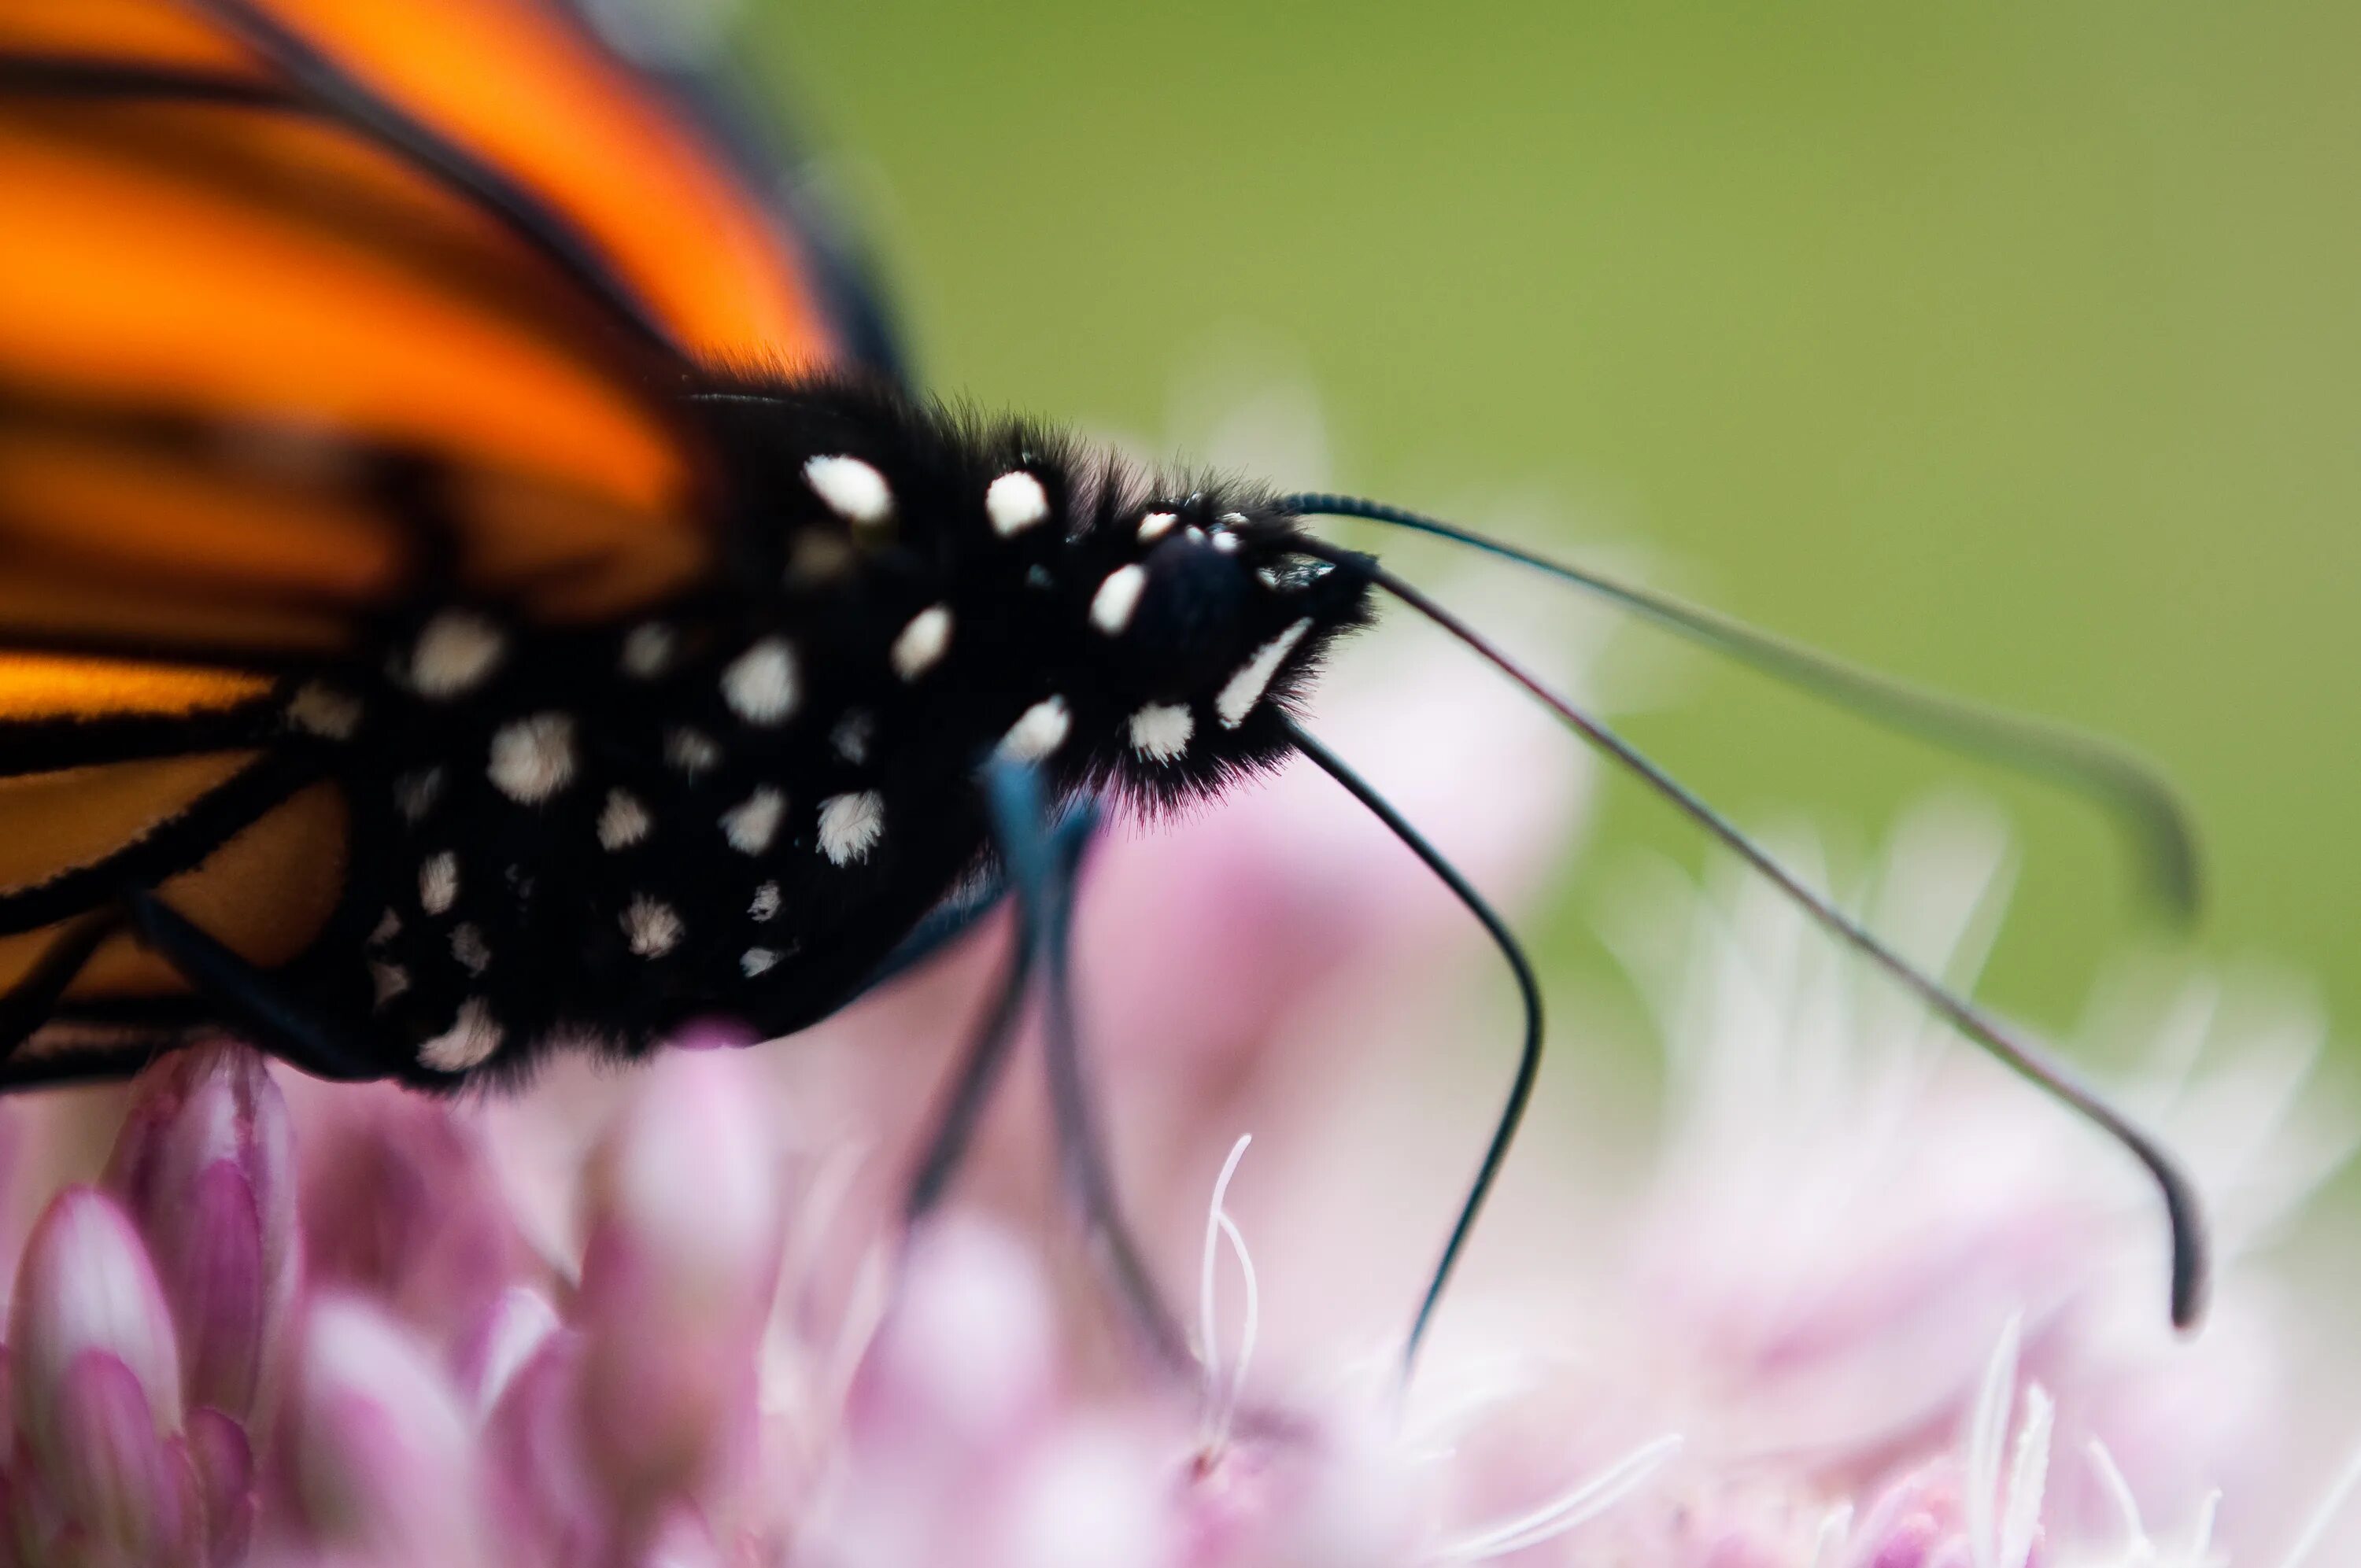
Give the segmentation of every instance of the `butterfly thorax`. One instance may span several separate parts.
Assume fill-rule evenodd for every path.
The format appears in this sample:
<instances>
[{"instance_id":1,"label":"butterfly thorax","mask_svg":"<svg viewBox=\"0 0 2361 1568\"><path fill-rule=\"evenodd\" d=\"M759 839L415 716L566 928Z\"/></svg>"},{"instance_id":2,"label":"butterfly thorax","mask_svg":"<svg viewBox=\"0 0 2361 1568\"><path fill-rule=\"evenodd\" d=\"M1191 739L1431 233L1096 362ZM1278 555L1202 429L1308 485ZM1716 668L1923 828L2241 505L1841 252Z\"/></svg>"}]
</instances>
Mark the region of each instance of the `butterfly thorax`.
<instances>
[{"instance_id":1,"label":"butterfly thorax","mask_svg":"<svg viewBox=\"0 0 2361 1568\"><path fill-rule=\"evenodd\" d=\"M1151 488L1117 462L1024 425L963 421L864 389L787 383L715 387L687 402L725 459L727 574L716 587L624 621L553 630L482 603L424 605L390 627L358 680L305 687L293 711L313 730L338 732L354 821L354 889L368 973L332 977L401 1073L427 1082L524 1064L549 1046L580 1041L634 1054L699 1014L727 1015L779 1035L823 1016L859 991L921 917L990 861L978 769L995 753L1039 765L1057 793L1100 792L1152 808L1204 795L1286 752L1285 712L1334 639L1367 617L1365 586L1291 550L1297 525L1262 495L1233 487Z\"/></svg>"}]
</instances>

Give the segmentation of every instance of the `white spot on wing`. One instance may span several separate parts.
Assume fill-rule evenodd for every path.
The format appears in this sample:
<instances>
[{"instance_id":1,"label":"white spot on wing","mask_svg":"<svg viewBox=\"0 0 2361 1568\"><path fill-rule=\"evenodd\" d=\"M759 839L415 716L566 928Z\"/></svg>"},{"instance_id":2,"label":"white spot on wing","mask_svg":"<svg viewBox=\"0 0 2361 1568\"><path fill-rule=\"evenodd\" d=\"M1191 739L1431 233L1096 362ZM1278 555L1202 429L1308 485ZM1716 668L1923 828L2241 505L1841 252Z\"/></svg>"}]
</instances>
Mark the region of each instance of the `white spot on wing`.
<instances>
[{"instance_id":1,"label":"white spot on wing","mask_svg":"<svg viewBox=\"0 0 2361 1568\"><path fill-rule=\"evenodd\" d=\"M1257 651L1224 685L1214 700L1218 716L1224 729L1235 729L1242 724L1262 696L1277 670L1310 629L1312 623L1309 618L1298 620Z\"/></svg>"},{"instance_id":2,"label":"white spot on wing","mask_svg":"<svg viewBox=\"0 0 2361 1568\"><path fill-rule=\"evenodd\" d=\"M778 949L763 947L750 947L741 955L741 963L743 973L749 979L756 978L775 967L784 956Z\"/></svg>"},{"instance_id":3,"label":"white spot on wing","mask_svg":"<svg viewBox=\"0 0 2361 1568\"><path fill-rule=\"evenodd\" d=\"M451 1028L419 1047L418 1060L428 1068L445 1072L465 1072L483 1064L500 1047L504 1030L493 1019L487 1004L481 999L470 998L460 1005Z\"/></svg>"},{"instance_id":4,"label":"white spot on wing","mask_svg":"<svg viewBox=\"0 0 2361 1568\"><path fill-rule=\"evenodd\" d=\"M881 837L884 824L884 801L874 791L834 795L821 802L818 813L818 848L833 864L841 866L864 859Z\"/></svg>"},{"instance_id":5,"label":"white spot on wing","mask_svg":"<svg viewBox=\"0 0 2361 1568\"><path fill-rule=\"evenodd\" d=\"M1071 712L1061 696L1052 696L1030 707L1005 734L997 749L1002 756L1019 762L1037 762L1053 753L1065 741L1071 726Z\"/></svg>"},{"instance_id":6,"label":"white spot on wing","mask_svg":"<svg viewBox=\"0 0 2361 1568\"><path fill-rule=\"evenodd\" d=\"M462 696L481 685L498 665L506 652L506 640L500 629L480 616L465 610L446 610L432 618L420 632L411 656L410 685L423 696L442 701Z\"/></svg>"},{"instance_id":7,"label":"white spot on wing","mask_svg":"<svg viewBox=\"0 0 2361 1568\"><path fill-rule=\"evenodd\" d=\"M772 845L786 803L780 790L763 785L724 813L719 820L728 842L733 849L749 855L762 854Z\"/></svg>"},{"instance_id":8,"label":"white spot on wing","mask_svg":"<svg viewBox=\"0 0 2361 1568\"><path fill-rule=\"evenodd\" d=\"M985 497L986 511L996 532L1005 537L1015 535L1045 521L1050 512L1047 494L1039 480L1031 474L1018 470L1001 475L989 485Z\"/></svg>"},{"instance_id":9,"label":"white spot on wing","mask_svg":"<svg viewBox=\"0 0 2361 1568\"><path fill-rule=\"evenodd\" d=\"M685 926L674 908L663 902L644 894L635 895L619 918L631 950L637 957L653 959L673 951L685 933Z\"/></svg>"},{"instance_id":10,"label":"white spot on wing","mask_svg":"<svg viewBox=\"0 0 2361 1568\"><path fill-rule=\"evenodd\" d=\"M543 713L505 725L492 736L488 777L500 791L521 804L536 804L551 797L571 782L575 770L574 724L570 717L558 713Z\"/></svg>"},{"instance_id":11,"label":"white spot on wing","mask_svg":"<svg viewBox=\"0 0 2361 1568\"><path fill-rule=\"evenodd\" d=\"M782 902L781 889L776 882L766 882L757 885L748 909L749 917L759 923L766 923L775 918L781 907Z\"/></svg>"},{"instance_id":12,"label":"white spot on wing","mask_svg":"<svg viewBox=\"0 0 2361 1568\"><path fill-rule=\"evenodd\" d=\"M421 864L419 885L420 905L426 914L438 916L447 912L455 904L460 885L459 871L456 854L450 851L440 851L426 858Z\"/></svg>"},{"instance_id":13,"label":"white spot on wing","mask_svg":"<svg viewBox=\"0 0 2361 1568\"><path fill-rule=\"evenodd\" d=\"M766 638L752 644L724 670L721 679L722 696L730 707L749 723L764 726L779 724L792 714L800 698L799 676L793 651L782 638Z\"/></svg>"},{"instance_id":14,"label":"white spot on wing","mask_svg":"<svg viewBox=\"0 0 2361 1568\"><path fill-rule=\"evenodd\" d=\"M940 660L950 645L954 625L952 612L947 605L937 604L918 612L906 624L892 644L888 659L896 675L905 682L915 681Z\"/></svg>"},{"instance_id":15,"label":"white spot on wing","mask_svg":"<svg viewBox=\"0 0 2361 1568\"><path fill-rule=\"evenodd\" d=\"M1148 582L1148 571L1137 562L1118 568L1107 576L1093 596L1089 613L1093 625L1108 636L1119 635L1128 625Z\"/></svg>"},{"instance_id":16,"label":"white spot on wing","mask_svg":"<svg viewBox=\"0 0 2361 1568\"><path fill-rule=\"evenodd\" d=\"M620 651L620 666L625 674L640 680L652 680L663 674L672 664L677 650L676 636L672 628L663 622L648 622L635 628L624 637Z\"/></svg>"},{"instance_id":17,"label":"white spot on wing","mask_svg":"<svg viewBox=\"0 0 2361 1568\"><path fill-rule=\"evenodd\" d=\"M617 787L609 791L597 825L597 833L601 847L610 851L620 850L643 840L653 828L652 817L638 798L627 791Z\"/></svg>"},{"instance_id":18,"label":"white spot on wing","mask_svg":"<svg viewBox=\"0 0 2361 1568\"><path fill-rule=\"evenodd\" d=\"M893 497L885 478L874 466L858 458L842 455L821 455L808 459L804 466L805 479L817 496L836 514L857 525L871 526L886 521L893 514Z\"/></svg>"},{"instance_id":19,"label":"white spot on wing","mask_svg":"<svg viewBox=\"0 0 2361 1568\"><path fill-rule=\"evenodd\" d=\"M1133 750L1141 756L1159 762L1169 762L1184 753L1193 736L1193 716L1187 706L1159 704L1145 706L1133 714L1128 722L1129 740Z\"/></svg>"},{"instance_id":20,"label":"white spot on wing","mask_svg":"<svg viewBox=\"0 0 2361 1568\"><path fill-rule=\"evenodd\" d=\"M1176 525L1179 520L1177 514L1170 511L1155 511L1146 515L1137 527L1137 537L1141 543L1148 543L1158 540Z\"/></svg>"},{"instance_id":21,"label":"white spot on wing","mask_svg":"<svg viewBox=\"0 0 2361 1568\"><path fill-rule=\"evenodd\" d=\"M368 945L374 947L381 946L392 940L401 931L401 922L398 913L389 906L382 913L380 918L367 939Z\"/></svg>"}]
</instances>

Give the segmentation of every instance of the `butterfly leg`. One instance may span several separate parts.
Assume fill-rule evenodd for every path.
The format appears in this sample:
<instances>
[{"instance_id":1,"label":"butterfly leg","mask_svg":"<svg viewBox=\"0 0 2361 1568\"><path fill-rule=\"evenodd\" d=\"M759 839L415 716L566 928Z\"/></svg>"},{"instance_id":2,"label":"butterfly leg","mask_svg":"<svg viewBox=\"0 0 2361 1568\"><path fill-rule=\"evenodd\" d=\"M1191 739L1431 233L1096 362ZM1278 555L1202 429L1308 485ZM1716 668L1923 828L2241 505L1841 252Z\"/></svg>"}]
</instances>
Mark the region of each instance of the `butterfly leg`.
<instances>
[{"instance_id":1,"label":"butterfly leg","mask_svg":"<svg viewBox=\"0 0 2361 1568\"><path fill-rule=\"evenodd\" d=\"M1137 1330L1159 1359L1175 1367L1194 1367L1184 1336L1154 1282L1130 1229L1123 1218L1090 1095L1071 984L1071 910L1080 865L1080 854L1060 856L1056 832L1048 826L1045 795L1040 772L1029 764L997 759L986 766L983 779L994 830L1022 917L1024 944L1042 970L1045 988L1048 1075L1062 1177L1082 1210L1086 1229Z\"/></svg>"},{"instance_id":2,"label":"butterfly leg","mask_svg":"<svg viewBox=\"0 0 2361 1568\"><path fill-rule=\"evenodd\" d=\"M992 1003L963 1055L904 1200L905 1223L916 1223L938 1206L964 1159L983 1111L1012 1052L1033 970L1031 946L1020 938L1014 947Z\"/></svg>"},{"instance_id":3,"label":"butterfly leg","mask_svg":"<svg viewBox=\"0 0 2361 1568\"><path fill-rule=\"evenodd\" d=\"M913 1222L930 1211L939 1201L964 1159L977 1124L1016 1042L1022 1004L1033 973L1033 946L1019 934L994 1003L965 1052L906 1198L905 1218ZM931 916L889 956L872 982L873 987L920 962L967 934L1005 901L1009 891L1005 879L997 877L974 895ZM1074 878L1102 819L1096 808L1086 803L1061 820L1050 835L1050 849L1062 876Z\"/></svg>"},{"instance_id":4,"label":"butterfly leg","mask_svg":"<svg viewBox=\"0 0 2361 1568\"><path fill-rule=\"evenodd\" d=\"M133 927L145 945L167 959L187 981L225 1007L236 1021L253 1032L255 1043L310 1076L335 1081L375 1080L390 1074L366 1047L289 995L279 981L233 951L147 889L129 894L124 904Z\"/></svg>"}]
</instances>

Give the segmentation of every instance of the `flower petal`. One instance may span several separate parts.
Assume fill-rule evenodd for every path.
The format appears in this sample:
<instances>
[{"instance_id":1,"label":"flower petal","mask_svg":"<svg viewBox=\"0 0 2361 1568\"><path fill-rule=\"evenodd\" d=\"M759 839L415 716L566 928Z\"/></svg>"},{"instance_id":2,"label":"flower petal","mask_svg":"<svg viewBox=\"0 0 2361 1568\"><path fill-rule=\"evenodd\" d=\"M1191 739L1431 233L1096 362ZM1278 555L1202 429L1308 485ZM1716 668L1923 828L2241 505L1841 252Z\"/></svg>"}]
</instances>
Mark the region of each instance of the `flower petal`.
<instances>
[{"instance_id":1,"label":"flower petal","mask_svg":"<svg viewBox=\"0 0 2361 1568\"><path fill-rule=\"evenodd\" d=\"M66 1373L85 1350L98 1349L112 1354L137 1376L156 1421L167 1429L178 1428L181 1409L180 1363L171 1319L153 1268L133 1223L113 1201L93 1188L77 1186L58 1194L34 1227L18 1277L10 1321L13 1396L19 1429L48 1453L53 1453L59 1402Z\"/></svg>"}]
</instances>

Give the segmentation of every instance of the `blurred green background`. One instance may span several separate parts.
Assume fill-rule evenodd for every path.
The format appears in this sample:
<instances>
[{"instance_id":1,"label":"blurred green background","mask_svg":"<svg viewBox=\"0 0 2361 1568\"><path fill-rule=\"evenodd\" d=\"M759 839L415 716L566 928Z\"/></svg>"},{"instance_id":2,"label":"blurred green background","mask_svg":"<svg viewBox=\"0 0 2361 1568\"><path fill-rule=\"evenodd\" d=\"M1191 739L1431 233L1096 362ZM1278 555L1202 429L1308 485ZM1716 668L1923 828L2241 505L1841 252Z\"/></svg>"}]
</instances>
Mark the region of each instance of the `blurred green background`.
<instances>
[{"instance_id":1,"label":"blurred green background","mask_svg":"<svg viewBox=\"0 0 2361 1568\"><path fill-rule=\"evenodd\" d=\"M2214 899L2201 940L2209 954L2280 961L2316 979L2342 1023L2361 1019L2361 834L2352 812L2361 777L2361 6L2337 0L2231 7L2183 0L2026 0L1984 5L1342 5L777 0L756 12L753 45L878 247L927 380L986 402L1161 433L1176 381L1221 344L1256 343L1308 378L1325 405L1340 484L1410 504L1468 508L1539 496L1573 541L1638 543L1686 591L1881 669L2122 736L2183 782L2205 826ZM1713 797L1755 822L1799 808L1860 844L1938 780L1965 776L2003 801L2026 839L2026 873L1986 994L2052 1025L2071 1020L2096 965L2136 929L2116 842L2083 808L1852 725L1733 672L1697 670L1676 706L1635 717L1630 729ZM1700 857L1694 837L1632 789L1614 790L1603 836ZM1553 938L1562 960L1582 962L1594 892L1576 887Z\"/></svg>"}]
</instances>

